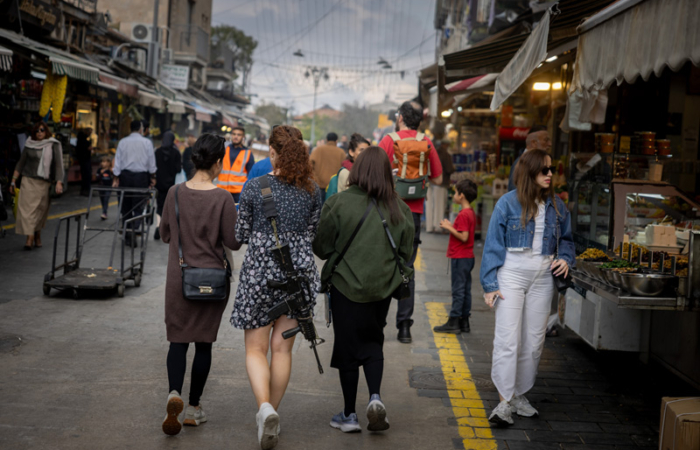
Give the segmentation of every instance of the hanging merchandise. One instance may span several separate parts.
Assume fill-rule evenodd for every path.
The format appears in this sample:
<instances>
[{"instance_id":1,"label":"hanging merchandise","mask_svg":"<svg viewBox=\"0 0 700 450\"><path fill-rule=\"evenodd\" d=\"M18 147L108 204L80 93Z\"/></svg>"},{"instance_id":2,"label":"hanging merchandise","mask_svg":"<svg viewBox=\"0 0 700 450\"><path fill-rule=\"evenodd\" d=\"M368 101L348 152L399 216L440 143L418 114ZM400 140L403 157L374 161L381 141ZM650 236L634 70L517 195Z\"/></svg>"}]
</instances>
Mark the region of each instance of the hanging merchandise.
<instances>
[{"instance_id":1,"label":"hanging merchandise","mask_svg":"<svg viewBox=\"0 0 700 450\"><path fill-rule=\"evenodd\" d=\"M66 93L67 85L67 81L68 77L65 75L59 77L54 75L52 107L52 118L55 124L56 123L60 122Z\"/></svg>"},{"instance_id":2,"label":"hanging merchandise","mask_svg":"<svg viewBox=\"0 0 700 450\"><path fill-rule=\"evenodd\" d=\"M40 117L45 117L49 112L52 102L52 97L53 87L55 80L54 75L48 70L42 91L39 113Z\"/></svg>"}]
</instances>

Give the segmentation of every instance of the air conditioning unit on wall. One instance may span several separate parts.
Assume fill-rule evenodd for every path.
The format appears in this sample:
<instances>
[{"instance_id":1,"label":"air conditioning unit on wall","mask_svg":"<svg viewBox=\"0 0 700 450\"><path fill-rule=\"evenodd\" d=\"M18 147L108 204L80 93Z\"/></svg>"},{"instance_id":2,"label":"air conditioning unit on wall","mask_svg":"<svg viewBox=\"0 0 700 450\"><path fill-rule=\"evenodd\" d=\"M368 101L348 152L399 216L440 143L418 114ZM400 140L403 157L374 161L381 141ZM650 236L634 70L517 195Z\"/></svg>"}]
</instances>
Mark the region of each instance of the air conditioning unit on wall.
<instances>
[{"instance_id":1,"label":"air conditioning unit on wall","mask_svg":"<svg viewBox=\"0 0 700 450\"><path fill-rule=\"evenodd\" d=\"M152 25L145 24L141 23L133 23L131 29L130 35L132 40L138 42L150 42L152 39Z\"/></svg>"}]
</instances>

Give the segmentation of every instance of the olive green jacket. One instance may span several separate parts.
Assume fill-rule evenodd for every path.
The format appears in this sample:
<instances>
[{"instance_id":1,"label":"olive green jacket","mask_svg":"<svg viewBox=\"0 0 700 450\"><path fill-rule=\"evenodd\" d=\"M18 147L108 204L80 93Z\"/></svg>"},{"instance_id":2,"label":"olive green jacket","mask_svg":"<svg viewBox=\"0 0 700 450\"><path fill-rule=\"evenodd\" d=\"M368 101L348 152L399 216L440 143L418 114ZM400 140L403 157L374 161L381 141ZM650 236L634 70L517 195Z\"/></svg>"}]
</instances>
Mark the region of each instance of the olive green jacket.
<instances>
[{"instance_id":1,"label":"olive green jacket","mask_svg":"<svg viewBox=\"0 0 700 450\"><path fill-rule=\"evenodd\" d=\"M402 281L389 241L376 208L373 207L332 277L331 284L350 300L362 303L387 299ZM326 260L321 276L324 284L329 280L333 266L365 212L370 200L366 193L357 186L351 186L345 191L334 195L327 200L323 207L316 237L313 244L313 251L320 258ZM389 211L384 205L380 204L381 211L387 221L401 260L405 268L405 261L410 260L413 251L414 225L410 208L402 201L397 199L399 207L404 219L395 225L391 223ZM413 269L406 267L403 273L409 277L413 277Z\"/></svg>"}]
</instances>

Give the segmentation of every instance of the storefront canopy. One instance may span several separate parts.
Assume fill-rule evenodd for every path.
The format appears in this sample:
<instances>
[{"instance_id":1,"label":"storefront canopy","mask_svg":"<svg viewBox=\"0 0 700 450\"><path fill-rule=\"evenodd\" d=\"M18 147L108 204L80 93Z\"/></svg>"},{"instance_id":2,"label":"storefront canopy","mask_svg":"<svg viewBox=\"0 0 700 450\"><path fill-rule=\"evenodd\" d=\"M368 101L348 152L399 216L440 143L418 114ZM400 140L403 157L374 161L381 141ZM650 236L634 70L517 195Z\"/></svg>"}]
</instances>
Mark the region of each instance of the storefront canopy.
<instances>
[{"instance_id":1,"label":"storefront canopy","mask_svg":"<svg viewBox=\"0 0 700 450\"><path fill-rule=\"evenodd\" d=\"M71 60L57 56L51 56L50 61L52 65L53 74L62 76L65 75L71 78L88 82L89 83L97 85L99 81L99 70L93 67Z\"/></svg>"},{"instance_id":2,"label":"storefront canopy","mask_svg":"<svg viewBox=\"0 0 700 450\"><path fill-rule=\"evenodd\" d=\"M0 70L7 71L11 71L12 67L12 58L13 52L6 48L0 46Z\"/></svg>"},{"instance_id":3,"label":"storefront canopy","mask_svg":"<svg viewBox=\"0 0 700 450\"><path fill-rule=\"evenodd\" d=\"M143 106L150 107L158 109L163 109L165 106L165 98L158 94L154 92L150 92L140 87L139 94L139 104Z\"/></svg>"},{"instance_id":4,"label":"storefront canopy","mask_svg":"<svg viewBox=\"0 0 700 450\"><path fill-rule=\"evenodd\" d=\"M168 100L168 108L167 108L169 113L180 114L186 114L187 112L187 107L185 103L180 101L174 100Z\"/></svg>"},{"instance_id":5,"label":"storefront canopy","mask_svg":"<svg viewBox=\"0 0 700 450\"><path fill-rule=\"evenodd\" d=\"M625 81L632 84L640 75L646 82L652 73L659 76L667 66L674 71L680 70L687 60L700 67L700 1L696 0L621 0L591 17L578 28L580 34L574 75L571 90L580 92L585 97L596 96L616 81L618 85Z\"/></svg>"},{"instance_id":6,"label":"storefront canopy","mask_svg":"<svg viewBox=\"0 0 700 450\"><path fill-rule=\"evenodd\" d=\"M108 85L113 87L117 92L134 98L138 97L139 88L137 84L111 74L103 73L101 72L99 75L100 84Z\"/></svg>"}]
</instances>

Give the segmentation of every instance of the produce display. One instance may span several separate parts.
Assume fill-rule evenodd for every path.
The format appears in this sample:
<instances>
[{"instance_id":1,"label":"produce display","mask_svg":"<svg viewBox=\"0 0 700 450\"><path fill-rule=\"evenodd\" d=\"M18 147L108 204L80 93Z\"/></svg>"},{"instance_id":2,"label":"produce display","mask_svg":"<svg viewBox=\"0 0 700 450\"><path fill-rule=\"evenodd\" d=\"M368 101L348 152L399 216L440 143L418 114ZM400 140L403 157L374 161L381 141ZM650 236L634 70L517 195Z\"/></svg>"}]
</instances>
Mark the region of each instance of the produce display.
<instances>
[{"instance_id":1,"label":"produce display","mask_svg":"<svg viewBox=\"0 0 700 450\"><path fill-rule=\"evenodd\" d=\"M579 255L579 258L585 260L585 261L602 262L610 261L610 259L604 251L594 248L587 248L584 252Z\"/></svg>"}]
</instances>

